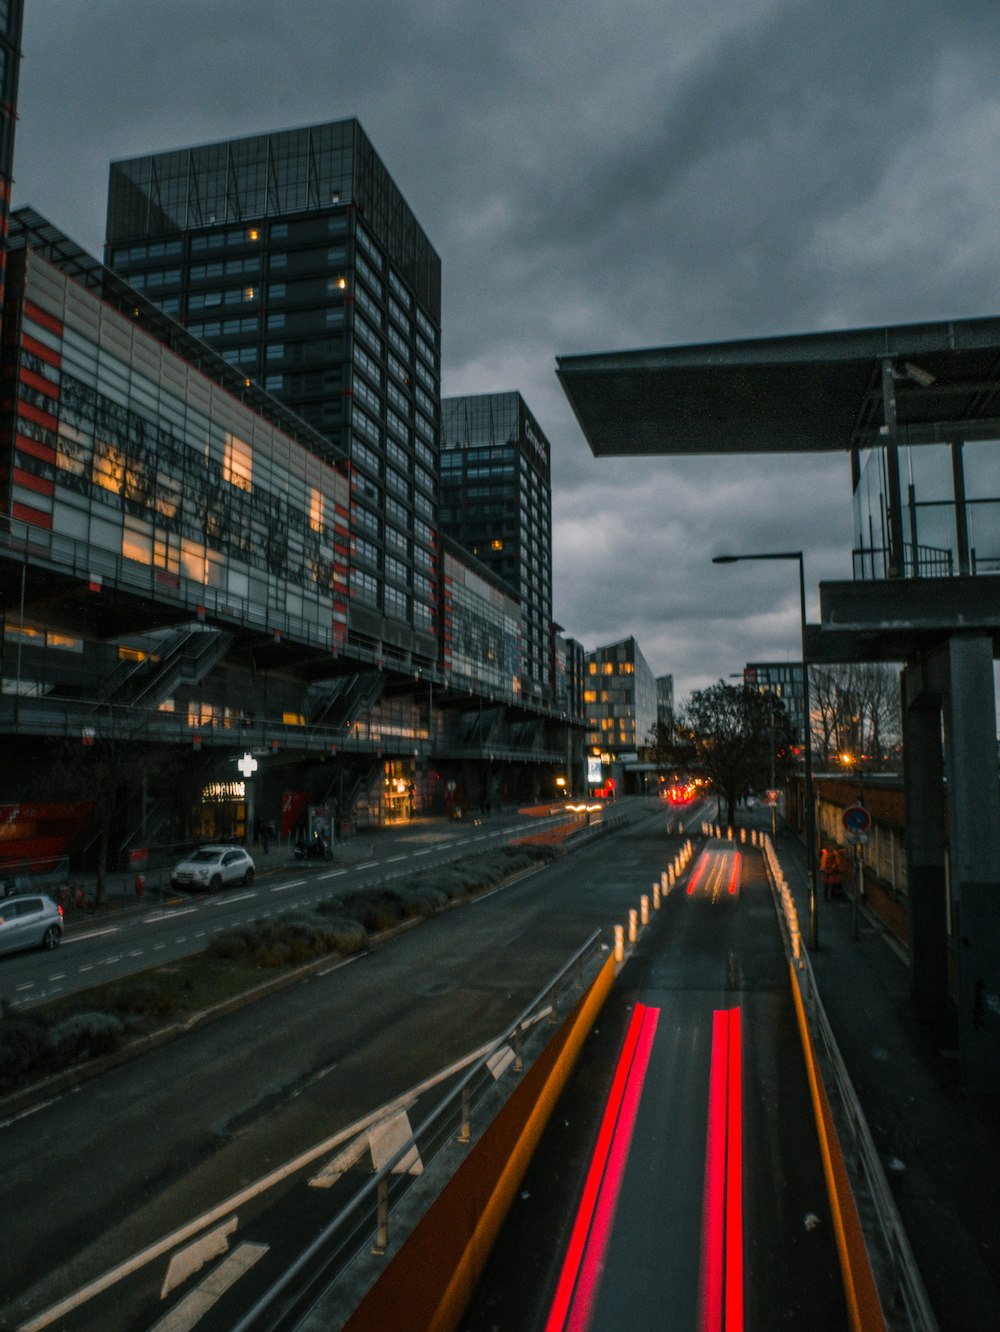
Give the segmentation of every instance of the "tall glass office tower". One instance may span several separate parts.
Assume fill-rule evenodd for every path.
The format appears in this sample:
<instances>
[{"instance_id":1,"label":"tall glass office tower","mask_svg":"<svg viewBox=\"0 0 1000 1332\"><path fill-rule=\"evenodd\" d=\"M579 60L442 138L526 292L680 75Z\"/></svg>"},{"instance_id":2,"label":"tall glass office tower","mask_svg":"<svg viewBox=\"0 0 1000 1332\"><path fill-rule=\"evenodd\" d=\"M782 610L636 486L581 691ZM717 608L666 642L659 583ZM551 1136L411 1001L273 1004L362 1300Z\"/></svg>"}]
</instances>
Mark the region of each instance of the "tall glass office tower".
<instances>
[{"instance_id":1,"label":"tall glass office tower","mask_svg":"<svg viewBox=\"0 0 1000 1332\"><path fill-rule=\"evenodd\" d=\"M325 458L350 475L350 608L345 646L347 654L427 668L435 663L438 562L436 498L439 442L441 265L439 258L356 119L114 161L110 170L105 262L259 385L281 400L325 438Z\"/></svg>"},{"instance_id":2,"label":"tall glass office tower","mask_svg":"<svg viewBox=\"0 0 1000 1332\"><path fill-rule=\"evenodd\" d=\"M522 616L523 693L529 700L550 702L552 694L552 592L550 448L547 439L518 391L447 398L442 402L441 529L511 586L521 602Z\"/></svg>"}]
</instances>

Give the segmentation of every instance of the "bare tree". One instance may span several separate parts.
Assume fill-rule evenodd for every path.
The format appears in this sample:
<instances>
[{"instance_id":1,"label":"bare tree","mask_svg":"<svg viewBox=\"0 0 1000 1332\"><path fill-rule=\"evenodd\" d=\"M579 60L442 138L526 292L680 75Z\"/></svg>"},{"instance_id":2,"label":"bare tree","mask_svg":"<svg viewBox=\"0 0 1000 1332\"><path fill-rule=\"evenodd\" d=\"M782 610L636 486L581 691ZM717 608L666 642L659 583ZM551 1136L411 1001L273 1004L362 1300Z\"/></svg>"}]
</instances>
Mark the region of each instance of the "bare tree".
<instances>
[{"instance_id":1,"label":"bare tree","mask_svg":"<svg viewBox=\"0 0 1000 1332\"><path fill-rule=\"evenodd\" d=\"M642 756L644 761L666 766L675 761L675 749L673 731L673 727L666 722L658 720L651 727L642 750Z\"/></svg>"},{"instance_id":2,"label":"bare tree","mask_svg":"<svg viewBox=\"0 0 1000 1332\"><path fill-rule=\"evenodd\" d=\"M828 765L843 755L850 755L849 763L865 764L877 770L883 766L886 751L897 743L900 732L898 685L895 668L885 663L853 663L830 666L814 666L810 672L813 738L815 750Z\"/></svg>"},{"instance_id":3,"label":"bare tree","mask_svg":"<svg viewBox=\"0 0 1000 1332\"><path fill-rule=\"evenodd\" d=\"M94 733L79 741L63 741L55 767L62 787L77 798L84 797L95 802L94 825L96 832L96 878L95 899L99 906L106 900L106 878L111 857L112 831L125 815L128 809L140 800L145 778L152 768L164 763L163 750L142 737L144 726L141 719L131 717L128 709L107 709L97 718Z\"/></svg>"},{"instance_id":4,"label":"bare tree","mask_svg":"<svg viewBox=\"0 0 1000 1332\"><path fill-rule=\"evenodd\" d=\"M733 826L736 803L739 796L763 787L769 778L772 754L780 755L779 765L785 768L792 746L791 727L782 700L767 691L760 691L750 685L730 686L721 680L715 685L693 694L687 704L677 728L678 736L694 763L710 779L727 802L729 826Z\"/></svg>"}]
</instances>

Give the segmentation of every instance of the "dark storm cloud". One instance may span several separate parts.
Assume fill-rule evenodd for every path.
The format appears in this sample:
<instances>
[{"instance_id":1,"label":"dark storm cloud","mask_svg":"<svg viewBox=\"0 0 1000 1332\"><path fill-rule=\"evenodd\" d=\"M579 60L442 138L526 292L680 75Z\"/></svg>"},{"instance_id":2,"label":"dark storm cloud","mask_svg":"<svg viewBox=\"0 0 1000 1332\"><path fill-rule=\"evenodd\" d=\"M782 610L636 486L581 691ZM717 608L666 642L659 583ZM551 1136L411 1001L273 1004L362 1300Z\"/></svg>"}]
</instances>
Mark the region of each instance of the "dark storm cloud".
<instances>
[{"instance_id":1,"label":"dark storm cloud","mask_svg":"<svg viewBox=\"0 0 1000 1332\"><path fill-rule=\"evenodd\" d=\"M587 647L634 633L656 672L675 672L679 696L755 658L794 655L798 644L797 583L793 566L711 566L711 556L725 549L802 549L806 554L812 615L819 579L850 577L850 485L846 457L593 460L554 375L556 355L992 313L1000 306L1000 269L993 217L1000 188L1000 95L994 90L1000 9L994 2L762 0L712 6L689 0L609 6L604 0L484 1L176 0L156 6L125 0L27 0L14 202L31 202L95 254L101 250L108 160L115 157L356 115L443 259L443 389L446 394L518 388L553 442L555 615Z\"/></svg>"}]
</instances>

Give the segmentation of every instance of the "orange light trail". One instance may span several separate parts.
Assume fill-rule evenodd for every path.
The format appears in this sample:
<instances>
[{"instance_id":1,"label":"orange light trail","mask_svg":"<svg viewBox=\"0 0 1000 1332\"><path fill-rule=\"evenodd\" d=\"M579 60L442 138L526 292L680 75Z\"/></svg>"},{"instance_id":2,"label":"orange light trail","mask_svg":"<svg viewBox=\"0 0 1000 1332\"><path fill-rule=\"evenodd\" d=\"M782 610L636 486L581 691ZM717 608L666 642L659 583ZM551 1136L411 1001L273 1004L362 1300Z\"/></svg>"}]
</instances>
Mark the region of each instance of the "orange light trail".
<instances>
[{"instance_id":1,"label":"orange light trail","mask_svg":"<svg viewBox=\"0 0 1000 1332\"><path fill-rule=\"evenodd\" d=\"M693 894L700 879L704 873L709 863L709 857L707 852L702 852L698 862L694 870L690 876L686 891L689 895Z\"/></svg>"}]
</instances>

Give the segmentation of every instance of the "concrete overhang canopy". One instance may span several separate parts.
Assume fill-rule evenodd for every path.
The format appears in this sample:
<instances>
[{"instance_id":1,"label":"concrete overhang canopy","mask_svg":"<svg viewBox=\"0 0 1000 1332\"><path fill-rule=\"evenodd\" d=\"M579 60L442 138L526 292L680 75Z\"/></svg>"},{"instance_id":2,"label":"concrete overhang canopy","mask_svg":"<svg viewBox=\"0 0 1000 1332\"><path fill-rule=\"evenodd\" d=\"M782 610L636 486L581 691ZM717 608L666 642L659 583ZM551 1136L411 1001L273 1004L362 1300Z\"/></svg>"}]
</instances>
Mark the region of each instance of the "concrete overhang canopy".
<instances>
[{"instance_id":1,"label":"concrete overhang canopy","mask_svg":"<svg viewBox=\"0 0 1000 1332\"><path fill-rule=\"evenodd\" d=\"M1000 317L985 318L619 352L557 357L557 375L595 456L808 453L869 448L879 443L882 424L882 363L890 357L896 373L898 442L917 444L951 439L1000 439Z\"/></svg>"},{"instance_id":2,"label":"concrete overhang canopy","mask_svg":"<svg viewBox=\"0 0 1000 1332\"><path fill-rule=\"evenodd\" d=\"M807 625L806 658L813 663L864 661L912 661L928 653L957 634L990 635L995 656L1000 654L1000 574L959 577L831 582L820 583L821 625Z\"/></svg>"}]
</instances>

